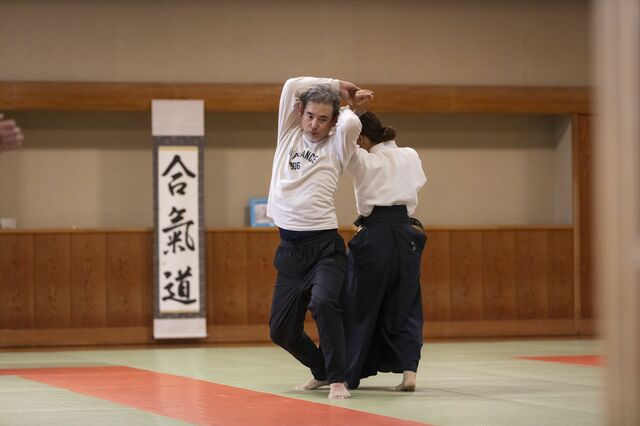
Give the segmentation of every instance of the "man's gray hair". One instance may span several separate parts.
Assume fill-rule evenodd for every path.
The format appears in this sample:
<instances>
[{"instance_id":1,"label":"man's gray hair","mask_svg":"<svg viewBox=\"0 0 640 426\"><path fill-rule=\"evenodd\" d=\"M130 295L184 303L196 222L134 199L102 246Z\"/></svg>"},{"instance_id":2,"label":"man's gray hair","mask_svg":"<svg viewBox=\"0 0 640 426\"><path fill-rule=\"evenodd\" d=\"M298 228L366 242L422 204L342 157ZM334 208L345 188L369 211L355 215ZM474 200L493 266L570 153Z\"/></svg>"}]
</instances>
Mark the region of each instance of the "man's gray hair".
<instances>
[{"instance_id":1,"label":"man's gray hair","mask_svg":"<svg viewBox=\"0 0 640 426\"><path fill-rule=\"evenodd\" d=\"M333 114L332 118L336 118L338 116L340 108L340 101L339 94L329 86L325 85L317 85L297 95L298 100L301 102L303 112L306 108L308 103L311 102L322 104L327 104L333 106Z\"/></svg>"}]
</instances>

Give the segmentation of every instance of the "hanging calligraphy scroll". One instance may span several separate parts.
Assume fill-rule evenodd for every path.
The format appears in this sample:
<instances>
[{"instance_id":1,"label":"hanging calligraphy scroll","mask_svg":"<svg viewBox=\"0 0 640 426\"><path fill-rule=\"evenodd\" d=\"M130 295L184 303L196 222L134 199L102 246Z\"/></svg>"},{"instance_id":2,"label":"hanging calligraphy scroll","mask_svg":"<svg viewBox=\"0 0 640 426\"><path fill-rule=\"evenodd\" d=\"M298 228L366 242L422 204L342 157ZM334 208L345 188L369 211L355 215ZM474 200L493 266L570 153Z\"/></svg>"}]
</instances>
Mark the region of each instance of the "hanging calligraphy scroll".
<instances>
[{"instance_id":1,"label":"hanging calligraphy scroll","mask_svg":"<svg viewBox=\"0 0 640 426\"><path fill-rule=\"evenodd\" d=\"M167 338L189 338L206 337L205 283L204 270L203 181L204 101L153 100L152 105L152 124L154 163L154 274L155 278L154 337L158 339Z\"/></svg>"}]
</instances>

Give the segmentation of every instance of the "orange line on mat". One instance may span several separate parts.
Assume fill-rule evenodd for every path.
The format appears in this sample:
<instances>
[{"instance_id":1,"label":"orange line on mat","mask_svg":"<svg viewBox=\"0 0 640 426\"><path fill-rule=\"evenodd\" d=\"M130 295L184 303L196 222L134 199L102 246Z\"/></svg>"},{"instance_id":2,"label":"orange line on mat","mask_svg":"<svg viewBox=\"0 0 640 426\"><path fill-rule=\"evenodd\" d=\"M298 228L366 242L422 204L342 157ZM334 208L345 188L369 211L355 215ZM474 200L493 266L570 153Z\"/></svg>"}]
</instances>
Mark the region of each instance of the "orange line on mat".
<instances>
[{"instance_id":1,"label":"orange line on mat","mask_svg":"<svg viewBox=\"0 0 640 426\"><path fill-rule=\"evenodd\" d=\"M604 366L604 361L601 356L593 355L578 355L576 356L536 356L516 357L520 359L537 360L542 361L563 363L583 365L590 366Z\"/></svg>"},{"instance_id":2,"label":"orange line on mat","mask_svg":"<svg viewBox=\"0 0 640 426\"><path fill-rule=\"evenodd\" d=\"M110 367L44 368L0 370L0 375L12 375L46 384L188 422L205 425L338 425L416 425L420 423L349 409L337 406L306 401L173 375L127 367L114 366Z\"/></svg>"}]
</instances>

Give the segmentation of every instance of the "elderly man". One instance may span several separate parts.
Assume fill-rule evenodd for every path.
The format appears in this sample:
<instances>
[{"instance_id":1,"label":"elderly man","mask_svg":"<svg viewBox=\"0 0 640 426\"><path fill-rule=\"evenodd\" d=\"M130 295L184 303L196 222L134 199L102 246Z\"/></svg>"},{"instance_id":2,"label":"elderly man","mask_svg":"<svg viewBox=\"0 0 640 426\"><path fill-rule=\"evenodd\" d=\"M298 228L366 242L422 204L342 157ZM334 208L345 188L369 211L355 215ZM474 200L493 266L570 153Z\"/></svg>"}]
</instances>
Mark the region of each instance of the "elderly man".
<instances>
[{"instance_id":1,"label":"elderly man","mask_svg":"<svg viewBox=\"0 0 640 426\"><path fill-rule=\"evenodd\" d=\"M363 91L352 83L331 79L302 77L289 79L284 85L280 99L277 144L274 158L267 213L279 228L281 242L275 255L274 263L277 273L269 325L272 340L290 353L311 370L313 378L295 389L310 390L329 384L329 399L345 399L351 397L345 385L345 340L339 300L347 269L345 242L337 231L338 224L334 203L334 196L339 179L357 146L356 142L361 130L360 120L350 108L340 108L340 98L353 106L368 102L374 95L369 91ZM318 328L320 347L315 344L303 330L306 310L310 310Z\"/></svg>"}]
</instances>

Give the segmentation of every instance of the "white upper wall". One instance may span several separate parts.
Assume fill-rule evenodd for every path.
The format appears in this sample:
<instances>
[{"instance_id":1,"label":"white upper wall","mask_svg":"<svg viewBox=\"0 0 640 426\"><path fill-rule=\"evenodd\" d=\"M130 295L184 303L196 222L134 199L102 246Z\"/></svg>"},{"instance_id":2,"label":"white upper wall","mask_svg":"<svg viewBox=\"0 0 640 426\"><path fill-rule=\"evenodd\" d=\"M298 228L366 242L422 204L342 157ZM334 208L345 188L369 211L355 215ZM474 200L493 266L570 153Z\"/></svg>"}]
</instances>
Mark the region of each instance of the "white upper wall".
<instances>
[{"instance_id":1,"label":"white upper wall","mask_svg":"<svg viewBox=\"0 0 640 426\"><path fill-rule=\"evenodd\" d=\"M374 0L308 2L277 0L204 1L198 0L114 0L18 1L0 1L0 80L139 81L180 82L281 82L293 75L330 76L363 83L485 85L553 85L574 86L589 85L589 9L587 0L400 0L396 1Z\"/></svg>"}]
</instances>

